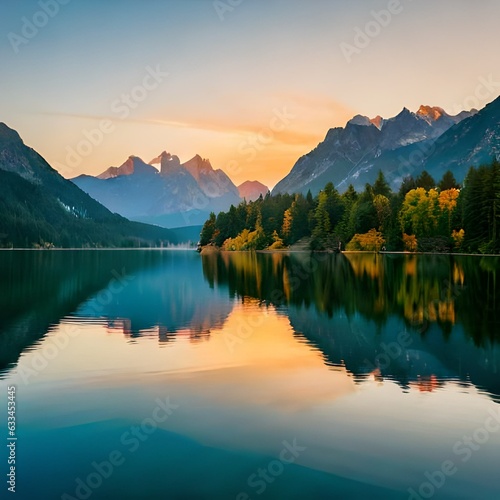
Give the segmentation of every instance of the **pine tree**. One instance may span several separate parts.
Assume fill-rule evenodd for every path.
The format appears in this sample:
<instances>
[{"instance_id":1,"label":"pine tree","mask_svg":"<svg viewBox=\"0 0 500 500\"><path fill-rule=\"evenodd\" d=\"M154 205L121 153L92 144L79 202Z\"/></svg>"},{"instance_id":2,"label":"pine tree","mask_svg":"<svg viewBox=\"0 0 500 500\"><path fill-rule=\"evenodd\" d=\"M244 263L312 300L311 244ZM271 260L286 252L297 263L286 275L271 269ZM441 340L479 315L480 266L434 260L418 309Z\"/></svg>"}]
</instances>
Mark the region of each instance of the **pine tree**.
<instances>
[{"instance_id":1,"label":"pine tree","mask_svg":"<svg viewBox=\"0 0 500 500\"><path fill-rule=\"evenodd\" d=\"M415 179L410 175L405 177L404 178L400 187L398 194L398 195L402 201L403 200L407 193L413 189L417 189L417 184Z\"/></svg>"},{"instance_id":2,"label":"pine tree","mask_svg":"<svg viewBox=\"0 0 500 500\"><path fill-rule=\"evenodd\" d=\"M312 194L310 189L309 189L306 195L306 200L308 204L312 207L312 206L314 202Z\"/></svg>"},{"instance_id":3,"label":"pine tree","mask_svg":"<svg viewBox=\"0 0 500 500\"><path fill-rule=\"evenodd\" d=\"M453 174L450 170L447 170L444 174L441 180L438 185L439 189L443 191L451 189L458 189L461 187L460 186L457 182Z\"/></svg>"},{"instance_id":4,"label":"pine tree","mask_svg":"<svg viewBox=\"0 0 500 500\"><path fill-rule=\"evenodd\" d=\"M325 208L328 214L330 223L330 229L334 230L342 218L344 213L345 207L340 196L333 184L330 182L325 186L324 193L326 195L325 204Z\"/></svg>"},{"instance_id":5,"label":"pine tree","mask_svg":"<svg viewBox=\"0 0 500 500\"><path fill-rule=\"evenodd\" d=\"M500 186L500 166L497 161L489 166L482 166L477 169L471 168L464 182L463 219L465 234L464 245L471 251L494 252L499 247L498 238L498 190Z\"/></svg>"},{"instance_id":6,"label":"pine tree","mask_svg":"<svg viewBox=\"0 0 500 500\"><path fill-rule=\"evenodd\" d=\"M211 212L208 219L204 224L202 230L200 234L200 245L205 246L212 242L214 236L216 220L215 212Z\"/></svg>"},{"instance_id":7,"label":"pine tree","mask_svg":"<svg viewBox=\"0 0 500 500\"><path fill-rule=\"evenodd\" d=\"M390 186L387 182L382 170L379 171L377 178L372 188L373 194L375 196L380 195L389 198L392 194Z\"/></svg>"},{"instance_id":8,"label":"pine tree","mask_svg":"<svg viewBox=\"0 0 500 500\"><path fill-rule=\"evenodd\" d=\"M436 183L432 176L425 170L417 177L416 182L416 186L419 187L424 188L427 192L431 189L436 187Z\"/></svg>"},{"instance_id":9,"label":"pine tree","mask_svg":"<svg viewBox=\"0 0 500 500\"><path fill-rule=\"evenodd\" d=\"M328 203L328 195L326 191L321 191L318 196L318 203L314 213L314 228L312 234L312 243L313 249L325 249L327 243L328 237L331 233L331 226L329 214L327 209Z\"/></svg>"}]
</instances>

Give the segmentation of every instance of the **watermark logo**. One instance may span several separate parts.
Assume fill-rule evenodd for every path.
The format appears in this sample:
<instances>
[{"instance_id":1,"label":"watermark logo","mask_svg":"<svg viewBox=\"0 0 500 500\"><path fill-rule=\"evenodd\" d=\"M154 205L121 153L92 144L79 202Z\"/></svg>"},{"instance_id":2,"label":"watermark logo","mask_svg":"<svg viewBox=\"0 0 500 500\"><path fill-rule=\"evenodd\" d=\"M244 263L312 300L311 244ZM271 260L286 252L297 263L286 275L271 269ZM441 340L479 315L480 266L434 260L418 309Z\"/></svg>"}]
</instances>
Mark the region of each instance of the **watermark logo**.
<instances>
[{"instance_id":1,"label":"watermark logo","mask_svg":"<svg viewBox=\"0 0 500 500\"><path fill-rule=\"evenodd\" d=\"M57 16L60 11L60 6L69 4L70 0L39 0L38 5L41 8L35 12L31 17L31 19L25 16L21 18L22 25L20 30L20 34L13 32L8 33L7 37L12 47L13 51L17 54L19 53L21 47L28 44L31 40L37 36L41 29L43 29L48 24L50 20Z\"/></svg>"},{"instance_id":2,"label":"watermark logo","mask_svg":"<svg viewBox=\"0 0 500 500\"><path fill-rule=\"evenodd\" d=\"M219 0L215 0L212 4L217 15L219 17L220 21L224 21L227 13L232 13L235 9L237 7L242 4L244 0L224 0L226 1Z\"/></svg>"},{"instance_id":3,"label":"watermark logo","mask_svg":"<svg viewBox=\"0 0 500 500\"><path fill-rule=\"evenodd\" d=\"M471 435L465 435L454 444L452 448L453 455L461 458L459 463L454 459L447 459L442 462L437 470L424 472L425 480L421 482L419 486L415 488L411 487L407 490L409 494L408 500L426 500L432 498L446 483L448 479L459 471L460 463L464 464L471 460L477 451L490 440L491 435L500 431L500 410L498 407L496 411L490 410L482 425L474 430Z\"/></svg>"}]
</instances>

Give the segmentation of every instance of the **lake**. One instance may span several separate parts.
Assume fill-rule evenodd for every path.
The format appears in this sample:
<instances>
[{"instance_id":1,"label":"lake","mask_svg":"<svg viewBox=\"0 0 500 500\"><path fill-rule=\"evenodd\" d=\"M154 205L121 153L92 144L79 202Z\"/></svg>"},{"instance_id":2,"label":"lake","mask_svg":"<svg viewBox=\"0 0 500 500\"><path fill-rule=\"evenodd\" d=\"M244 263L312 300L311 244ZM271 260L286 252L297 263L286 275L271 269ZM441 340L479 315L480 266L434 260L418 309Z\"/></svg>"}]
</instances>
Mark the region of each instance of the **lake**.
<instances>
[{"instance_id":1,"label":"lake","mask_svg":"<svg viewBox=\"0 0 500 500\"><path fill-rule=\"evenodd\" d=\"M22 499L330 499L495 499L500 497L500 258L432 255L233 253L202 256L193 251L4 251L0 252L0 337L1 419L4 438L0 460L2 477L6 478L10 449L15 449L15 498ZM8 387L15 387L15 440L6 441ZM9 484L4 481L0 497L7 497Z\"/></svg>"}]
</instances>

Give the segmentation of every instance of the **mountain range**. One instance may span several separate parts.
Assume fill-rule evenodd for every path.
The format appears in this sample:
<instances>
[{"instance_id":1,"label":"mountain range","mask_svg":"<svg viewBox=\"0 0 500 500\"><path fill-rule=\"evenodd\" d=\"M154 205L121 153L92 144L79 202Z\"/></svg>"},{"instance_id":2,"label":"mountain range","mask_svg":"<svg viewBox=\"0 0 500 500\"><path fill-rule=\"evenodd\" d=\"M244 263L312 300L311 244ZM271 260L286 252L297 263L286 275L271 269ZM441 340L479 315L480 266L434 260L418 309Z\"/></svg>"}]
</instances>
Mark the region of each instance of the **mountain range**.
<instances>
[{"instance_id":1,"label":"mountain range","mask_svg":"<svg viewBox=\"0 0 500 500\"><path fill-rule=\"evenodd\" d=\"M362 190L366 183L374 183L379 170L383 172L394 190L398 189L404 177L411 175L416 177L425 169L438 181L449 168L459 182L463 181L469 167L489 161L500 154L500 98L481 110L472 109L453 116L440 107L423 105L414 113L405 107L396 117L389 118L355 115L345 126L330 129L325 138L315 149L300 158L289 173L273 189L272 194L318 192L330 181L342 192L351 184L358 190ZM213 168L210 161L197 155L183 164L177 156L164 152L146 164L140 157L131 156L119 167L111 167L96 177L84 175L71 179L75 184L112 211L132 220L150 223L166 227L178 227L203 224L210 212L227 211L231 205L236 205L243 199L252 201L267 193L267 187L257 181L247 181L237 187L222 170Z\"/></svg>"},{"instance_id":2,"label":"mountain range","mask_svg":"<svg viewBox=\"0 0 500 500\"><path fill-rule=\"evenodd\" d=\"M197 155L183 164L177 156L164 151L148 163L136 156L130 156L120 167L110 167L97 176L82 175L70 181L65 179L35 151L24 144L18 133L0 122L0 246L29 246L44 244L60 246L119 246L156 245L179 241L175 233L156 226L185 227L191 239L211 212L223 211L245 199L249 202L267 194L268 188L257 181L247 181L237 187L222 170L213 168L209 160ZM380 169L395 191L407 175L415 177L425 169L438 181L447 170L451 170L458 182L462 182L469 168L500 158L500 97L479 111L473 110L451 116L440 107L422 106L414 113L405 108L394 118L355 116L345 126L330 129L325 138L315 149L298 160L288 175L275 186L272 193L317 193L330 181L342 192L351 184L358 190L362 190L366 183L374 183Z\"/></svg>"},{"instance_id":3,"label":"mountain range","mask_svg":"<svg viewBox=\"0 0 500 500\"><path fill-rule=\"evenodd\" d=\"M52 245L66 247L74 246L79 247L159 245L170 242L176 242L174 233L165 229L130 221L112 212L85 193L70 181L65 179L44 160L37 152L25 145L18 133L3 123L0 124L0 246L26 247Z\"/></svg>"},{"instance_id":4,"label":"mountain range","mask_svg":"<svg viewBox=\"0 0 500 500\"><path fill-rule=\"evenodd\" d=\"M366 183L372 183L381 169L393 188L397 190L405 176L410 175L415 177L426 169L437 181L447 169L451 170L459 182L463 180L470 166L482 164L500 156L500 97L479 111L474 109L452 116L439 107L421 106L416 113L405 108L395 117L387 119L378 116L372 119L359 115L348 121L345 127L330 128L325 138L316 148L298 160L288 175L274 187L272 194L301 192L306 193L309 189L315 195L328 182L332 182L342 192L351 184L358 190L363 189Z\"/></svg>"},{"instance_id":5,"label":"mountain range","mask_svg":"<svg viewBox=\"0 0 500 500\"><path fill-rule=\"evenodd\" d=\"M82 175L72 179L73 183L112 211L132 220L150 223L166 227L179 227L202 224L211 212L218 212L229 209L230 205L238 205L243 198L254 199L268 191L267 187L259 183L244 183L238 188L221 169L214 169L209 160L197 155L185 163L181 163L179 157L164 151L147 164L138 156L131 156L119 167L110 167L98 176Z\"/></svg>"}]
</instances>

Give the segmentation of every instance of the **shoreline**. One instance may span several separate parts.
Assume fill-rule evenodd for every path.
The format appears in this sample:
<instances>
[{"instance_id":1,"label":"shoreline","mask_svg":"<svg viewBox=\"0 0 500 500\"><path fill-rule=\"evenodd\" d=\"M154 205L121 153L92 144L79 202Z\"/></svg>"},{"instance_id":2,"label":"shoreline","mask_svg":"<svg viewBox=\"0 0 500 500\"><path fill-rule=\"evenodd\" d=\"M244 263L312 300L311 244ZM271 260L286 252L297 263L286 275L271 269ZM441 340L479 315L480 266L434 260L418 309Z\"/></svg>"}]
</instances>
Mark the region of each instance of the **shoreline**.
<instances>
[{"instance_id":1,"label":"shoreline","mask_svg":"<svg viewBox=\"0 0 500 500\"><path fill-rule=\"evenodd\" d=\"M72 247L70 248L47 248L49 249L41 248L0 248L0 252L5 251L25 251L42 252L65 251L196 251L196 247L163 247L127 248L114 247L92 248L86 248Z\"/></svg>"},{"instance_id":2,"label":"shoreline","mask_svg":"<svg viewBox=\"0 0 500 500\"><path fill-rule=\"evenodd\" d=\"M111 247L95 248L77 248L52 248L48 249L38 248L0 248L0 252L22 251L33 252L49 252L72 251L169 251L182 251L197 252L201 255L210 255L218 253L230 254L233 253L245 253L274 254L330 254L334 255L341 254L349 255L354 254L385 255L422 255L445 256L485 257L500 257L500 254L456 253L424 252L390 251L381 251L377 252L371 251L360 251L356 250L336 252L330 251L314 251L302 249L276 249L270 250L266 249L262 250L244 250L238 251L224 250L213 247L209 249L205 246L200 252L194 247L176 247L134 248L115 248Z\"/></svg>"},{"instance_id":3,"label":"shoreline","mask_svg":"<svg viewBox=\"0 0 500 500\"><path fill-rule=\"evenodd\" d=\"M489 254L467 253L455 253L433 252L418 252L396 251L381 251L377 252L371 251L360 251L356 250L335 252L333 251L315 251L300 249L276 249L270 250L266 249L262 250L242 250L240 251L224 250L218 248L212 247L208 250L206 246L201 250L200 254L205 255L209 255L217 253L222 253L226 254L235 253L251 253L253 252L261 254L293 254L291 253L330 254L335 255L340 254L344 254L348 255L355 254L386 255L422 255L445 256L460 256L483 257L500 257L500 254Z\"/></svg>"}]
</instances>

